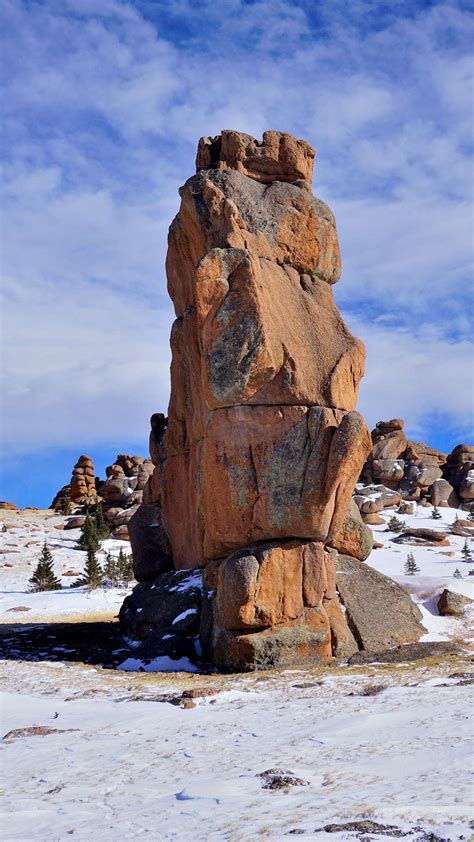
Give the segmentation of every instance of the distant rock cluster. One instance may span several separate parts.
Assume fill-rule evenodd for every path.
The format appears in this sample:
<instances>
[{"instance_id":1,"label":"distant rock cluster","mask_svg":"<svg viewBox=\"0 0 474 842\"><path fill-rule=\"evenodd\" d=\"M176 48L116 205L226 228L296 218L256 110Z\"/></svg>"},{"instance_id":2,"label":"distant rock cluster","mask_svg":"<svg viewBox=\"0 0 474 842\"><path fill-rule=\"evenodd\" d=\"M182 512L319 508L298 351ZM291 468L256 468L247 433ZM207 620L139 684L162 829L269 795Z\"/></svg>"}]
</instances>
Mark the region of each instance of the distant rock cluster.
<instances>
[{"instance_id":1,"label":"distant rock cluster","mask_svg":"<svg viewBox=\"0 0 474 842\"><path fill-rule=\"evenodd\" d=\"M105 520L116 538L128 539L128 522L137 510L143 499L143 491L153 470L153 464L150 458L134 455L119 454L115 462L106 468L106 481L96 478L92 459L85 455L80 456L73 470L70 483L62 488L53 500L51 507L57 510L64 510L66 500L71 501L73 517L65 527L75 528L81 525L82 512L102 502Z\"/></svg>"},{"instance_id":2,"label":"distant rock cluster","mask_svg":"<svg viewBox=\"0 0 474 842\"><path fill-rule=\"evenodd\" d=\"M423 443L406 439L403 419L393 419L389 421L379 421L372 432L372 450L363 469L361 479L366 487L356 495L355 500L366 523L373 524L381 522L376 516L383 508L396 502L406 504L413 502L423 505L469 509L474 499L474 446L459 444L448 456ZM411 510L405 507L405 514Z\"/></svg>"}]
</instances>

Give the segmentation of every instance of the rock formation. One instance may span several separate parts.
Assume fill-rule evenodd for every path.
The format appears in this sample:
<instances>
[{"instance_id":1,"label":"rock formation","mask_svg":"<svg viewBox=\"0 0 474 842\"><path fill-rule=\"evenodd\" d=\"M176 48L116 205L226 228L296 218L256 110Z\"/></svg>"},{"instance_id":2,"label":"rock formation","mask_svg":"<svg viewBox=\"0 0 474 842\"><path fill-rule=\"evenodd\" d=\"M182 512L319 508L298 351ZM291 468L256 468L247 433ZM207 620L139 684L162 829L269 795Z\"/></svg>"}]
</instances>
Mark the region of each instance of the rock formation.
<instances>
[{"instance_id":1,"label":"rock formation","mask_svg":"<svg viewBox=\"0 0 474 842\"><path fill-rule=\"evenodd\" d=\"M278 132L265 132L262 143L238 132L224 131L219 137L200 139L196 174L180 189L181 207L170 228L167 261L168 289L177 314L171 333L171 394L168 417L153 415L150 451L155 468L144 492L144 503L129 523L137 577L155 588L166 571L204 568L200 644L221 668L246 668L302 662L358 648L361 637L348 626L336 585L336 548L355 556L355 570L371 549L371 535L350 503L352 491L372 445L366 425L355 409L358 386L364 370L364 347L345 326L334 301L332 287L342 271L334 216L327 206L311 194L314 150L305 142ZM415 618L409 631L399 625L398 611L387 610L386 622L392 622L391 641L400 642L418 637L422 630ZM143 603L146 587L141 586L121 610L121 621L130 629L130 613ZM354 568L343 574L349 582Z\"/></svg>"},{"instance_id":2,"label":"rock formation","mask_svg":"<svg viewBox=\"0 0 474 842\"><path fill-rule=\"evenodd\" d=\"M117 538L128 538L128 523L142 502L144 489L153 471L152 459L139 456L119 454L115 462L106 468L106 481L95 477L93 463L89 456L81 456L74 468L70 484L60 488L50 507L60 510L66 497L72 502L75 515L102 501L105 520ZM77 528L78 522L77 517L69 519L64 528Z\"/></svg>"},{"instance_id":3,"label":"rock formation","mask_svg":"<svg viewBox=\"0 0 474 842\"><path fill-rule=\"evenodd\" d=\"M95 475L93 461L87 455L81 455L73 469L70 485L70 498L72 502L82 504L95 503L97 498L96 494Z\"/></svg>"},{"instance_id":4,"label":"rock formation","mask_svg":"<svg viewBox=\"0 0 474 842\"><path fill-rule=\"evenodd\" d=\"M474 447L462 444L455 447L452 452L447 456L423 443L408 440L403 430L404 424L403 419L393 419L389 421L379 421L372 432L372 450L362 472L362 479L367 487L362 496L371 496L370 488L378 487L377 500L362 501L360 494L357 500L364 520L368 522L364 515L376 513L384 507L380 495L381 487L386 496L388 490L396 491L402 500L417 502L429 501L433 506L457 508L461 506L467 509L474 498Z\"/></svg>"}]
</instances>

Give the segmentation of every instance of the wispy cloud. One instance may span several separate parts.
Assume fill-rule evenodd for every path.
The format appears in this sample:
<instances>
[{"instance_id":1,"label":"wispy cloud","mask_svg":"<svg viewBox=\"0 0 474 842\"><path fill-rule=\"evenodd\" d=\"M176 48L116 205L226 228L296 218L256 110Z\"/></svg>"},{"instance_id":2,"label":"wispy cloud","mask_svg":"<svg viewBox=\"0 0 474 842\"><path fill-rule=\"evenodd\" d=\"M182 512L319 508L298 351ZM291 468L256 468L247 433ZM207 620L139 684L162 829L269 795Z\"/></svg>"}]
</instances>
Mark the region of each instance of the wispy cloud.
<instances>
[{"instance_id":1,"label":"wispy cloud","mask_svg":"<svg viewBox=\"0 0 474 842\"><path fill-rule=\"evenodd\" d=\"M192 173L197 137L231 127L259 135L267 128L283 129L310 140L318 149L314 190L336 211L345 269L335 293L352 327L368 344L368 364L361 405L371 421L388 414L404 414L409 424L434 439L438 431L429 428L438 403L444 405L452 430L465 435L468 424L469 271L472 260L470 221L472 63L470 55L474 24L467 2L405 2L274 0L137 1L7 0L4 4L4 148L3 271L7 281L4 305L4 403L8 449L13 453L81 440L85 446L108 440L111 426L124 442L145 433L148 413L167 404L168 335L172 317L164 279L165 232L178 205L177 187ZM385 367L390 368L390 388L386 388Z\"/></svg>"}]
</instances>

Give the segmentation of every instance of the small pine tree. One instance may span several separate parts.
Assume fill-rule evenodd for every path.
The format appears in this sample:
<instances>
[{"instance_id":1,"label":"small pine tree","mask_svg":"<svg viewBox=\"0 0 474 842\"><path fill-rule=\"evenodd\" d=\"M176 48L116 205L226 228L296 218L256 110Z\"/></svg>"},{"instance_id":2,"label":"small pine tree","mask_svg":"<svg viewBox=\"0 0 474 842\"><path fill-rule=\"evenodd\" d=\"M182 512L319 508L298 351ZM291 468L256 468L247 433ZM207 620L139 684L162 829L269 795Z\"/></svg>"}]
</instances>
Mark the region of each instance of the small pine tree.
<instances>
[{"instance_id":1,"label":"small pine tree","mask_svg":"<svg viewBox=\"0 0 474 842\"><path fill-rule=\"evenodd\" d=\"M470 521L474 521L474 504L470 504L469 511L467 518Z\"/></svg>"},{"instance_id":2,"label":"small pine tree","mask_svg":"<svg viewBox=\"0 0 474 842\"><path fill-rule=\"evenodd\" d=\"M472 559L472 554L469 546L466 538L465 541L461 551L461 555L463 556L463 560L466 562L470 562Z\"/></svg>"},{"instance_id":3,"label":"small pine tree","mask_svg":"<svg viewBox=\"0 0 474 842\"><path fill-rule=\"evenodd\" d=\"M83 576L73 583L73 587L86 586L90 588L96 588L101 586L103 581L103 571L97 559L93 548L89 547L87 551L87 559Z\"/></svg>"},{"instance_id":4,"label":"small pine tree","mask_svg":"<svg viewBox=\"0 0 474 842\"><path fill-rule=\"evenodd\" d=\"M458 579L462 578L462 575L460 571L456 568L453 574L453 578Z\"/></svg>"},{"instance_id":5,"label":"small pine tree","mask_svg":"<svg viewBox=\"0 0 474 842\"><path fill-rule=\"evenodd\" d=\"M61 588L61 581L55 576L53 566L53 557L45 540L38 563L32 576L29 581L30 585L29 590L32 592L36 592L53 590L57 590Z\"/></svg>"},{"instance_id":6,"label":"small pine tree","mask_svg":"<svg viewBox=\"0 0 474 842\"><path fill-rule=\"evenodd\" d=\"M69 516L72 511L71 499L69 495L65 494L61 501L60 507L61 513L65 516Z\"/></svg>"},{"instance_id":7,"label":"small pine tree","mask_svg":"<svg viewBox=\"0 0 474 842\"><path fill-rule=\"evenodd\" d=\"M8 531L6 525L4 524L2 524L2 533L6 533Z\"/></svg>"},{"instance_id":8,"label":"small pine tree","mask_svg":"<svg viewBox=\"0 0 474 842\"><path fill-rule=\"evenodd\" d=\"M133 574L133 558L132 554L126 554L121 547L117 560L117 566L118 578L121 584L127 586L134 577Z\"/></svg>"},{"instance_id":9,"label":"small pine tree","mask_svg":"<svg viewBox=\"0 0 474 842\"><path fill-rule=\"evenodd\" d=\"M405 575L414 575L420 571L420 569L417 565L415 561L414 555L411 551L407 556L407 559L404 568Z\"/></svg>"},{"instance_id":10,"label":"small pine tree","mask_svg":"<svg viewBox=\"0 0 474 842\"><path fill-rule=\"evenodd\" d=\"M406 528L406 523L398 518L394 515L392 515L387 524L388 531L399 533Z\"/></svg>"},{"instance_id":11,"label":"small pine tree","mask_svg":"<svg viewBox=\"0 0 474 842\"><path fill-rule=\"evenodd\" d=\"M81 535L78 541L77 546L79 549L87 551L91 548L95 553L100 547L100 541L98 535L95 521L88 512L87 514L81 531Z\"/></svg>"},{"instance_id":12,"label":"small pine tree","mask_svg":"<svg viewBox=\"0 0 474 842\"><path fill-rule=\"evenodd\" d=\"M104 576L108 583L115 586L119 583L119 576L117 566L117 560L109 551L106 557L106 561L104 567Z\"/></svg>"},{"instance_id":13,"label":"small pine tree","mask_svg":"<svg viewBox=\"0 0 474 842\"><path fill-rule=\"evenodd\" d=\"M100 501L95 508L94 517L96 527L97 535L100 540L104 540L110 536L110 531L105 522L103 508Z\"/></svg>"},{"instance_id":14,"label":"small pine tree","mask_svg":"<svg viewBox=\"0 0 474 842\"><path fill-rule=\"evenodd\" d=\"M431 518L437 520L442 518L442 516L437 507L435 506L434 506L431 514Z\"/></svg>"}]
</instances>

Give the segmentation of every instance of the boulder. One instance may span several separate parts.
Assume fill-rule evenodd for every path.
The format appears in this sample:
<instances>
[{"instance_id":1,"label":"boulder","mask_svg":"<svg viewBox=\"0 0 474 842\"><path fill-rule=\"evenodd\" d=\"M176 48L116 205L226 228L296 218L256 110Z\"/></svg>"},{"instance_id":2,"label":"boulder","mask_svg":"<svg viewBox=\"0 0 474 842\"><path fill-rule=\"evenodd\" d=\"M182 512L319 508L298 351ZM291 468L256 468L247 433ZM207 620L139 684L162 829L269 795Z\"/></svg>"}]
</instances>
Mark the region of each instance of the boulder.
<instances>
[{"instance_id":1,"label":"boulder","mask_svg":"<svg viewBox=\"0 0 474 842\"><path fill-rule=\"evenodd\" d=\"M337 586L341 602L344 606L348 625L360 649L377 650L417 640L426 632L421 623L421 612L405 589L387 577L364 563L345 555L338 555L336 560Z\"/></svg>"},{"instance_id":2,"label":"boulder","mask_svg":"<svg viewBox=\"0 0 474 842\"><path fill-rule=\"evenodd\" d=\"M403 478L404 474L404 460L398 459L377 459L372 461L371 465L373 478L384 481L392 481L397 482Z\"/></svg>"},{"instance_id":3,"label":"boulder","mask_svg":"<svg viewBox=\"0 0 474 842\"><path fill-rule=\"evenodd\" d=\"M393 540L397 543L421 543L428 542L435 545L449 545L449 541L447 539L447 533L428 528L410 528L405 530Z\"/></svg>"},{"instance_id":4,"label":"boulder","mask_svg":"<svg viewBox=\"0 0 474 842\"><path fill-rule=\"evenodd\" d=\"M474 602L472 599L464 595L453 592L448 589L444 589L441 594L437 603L438 612L442 616L463 616L466 607Z\"/></svg>"},{"instance_id":5,"label":"boulder","mask_svg":"<svg viewBox=\"0 0 474 842\"><path fill-rule=\"evenodd\" d=\"M255 633L244 633L240 631L216 630L213 648L214 661L219 668L234 671L276 668L280 669L293 665L302 665L332 658L331 633L328 616L322 607L304 609L304 615L297 620L280 624Z\"/></svg>"},{"instance_id":6,"label":"boulder","mask_svg":"<svg viewBox=\"0 0 474 842\"><path fill-rule=\"evenodd\" d=\"M474 537L474 522L472 521L462 519L458 519L453 522L452 527L452 533L459 536L464 537Z\"/></svg>"},{"instance_id":7,"label":"boulder","mask_svg":"<svg viewBox=\"0 0 474 842\"><path fill-rule=\"evenodd\" d=\"M82 528L85 522L86 516L76 516L70 517L65 521L64 525L64 529L66 530Z\"/></svg>"},{"instance_id":8,"label":"boulder","mask_svg":"<svg viewBox=\"0 0 474 842\"><path fill-rule=\"evenodd\" d=\"M372 461L377 461L396 460L403 455L407 444L407 440L403 431L395 431L386 434L378 438L372 449L371 457Z\"/></svg>"},{"instance_id":9,"label":"boulder","mask_svg":"<svg viewBox=\"0 0 474 842\"><path fill-rule=\"evenodd\" d=\"M368 557L372 549L373 541L373 534L366 524L369 522L365 519L369 516L374 517L379 517L373 514L361 516L359 509L356 503L351 498L348 511L339 530L333 538L330 545L339 552L356 558L363 561ZM380 518L374 522L383 523L383 519Z\"/></svg>"},{"instance_id":10,"label":"boulder","mask_svg":"<svg viewBox=\"0 0 474 842\"><path fill-rule=\"evenodd\" d=\"M403 419L392 419L388 421L380 421L376 423L376 426L371 435L373 439L379 438L381 436L390 433L403 430L404 423Z\"/></svg>"},{"instance_id":11,"label":"boulder","mask_svg":"<svg viewBox=\"0 0 474 842\"><path fill-rule=\"evenodd\" d=\"M155 579L159 574L172 568L172 562L168 540L161 523L161 510L159 504L145 505L141 504L127 525L133 556L133 566L135 578L140 582Z\"/></svg>"},{"instance_id":12,"label":"boulder","mask_svg":"<svg viewBox=\"0 0 474 842\"><path fill-rule=\"evenodd\" d=\"M311 191L315 154L313 149L305 140L299 140L288 134L274 131L265 131L261 142L248 135L230 130L226 130L216 137L204 137L199 140L196 162L196 172L214 170L234 170L265 184L276 182L296 182L301 187Z\"/></svg>"},{"instance_id":13,"label":"boulder","mask_svg":"<svg viewBox=\"0 0 474 842\"><path fill-rule=\"evenodd\" d=\"M410 501L403 501L398 508L398 514L411 515L415 514L416 508L416 504L414 501L408 502Z\"/></svg>"},{"instance_id":14,"label":"boulder","mask_svg":"<svg viewBox=\"0 0 474 842\"><path fill-rule=\"evenodd\" d=\"M446 479L438 478L432 484L429 490L430 494L430 499L433 506L440 507L444 507L448 506L453 508L457 508L459 503L458 498L453 487Z\"/></svg>"},{"instance_id":15,"label":"boulder","mask_svg":"<svg viewBox=\"0 0 474 842\"><path fill-rule=\"evenodd\" d=\"M152 581L138 584L130 595L126 597L119 614L119 622L124 632L134 638L144 642L144 647L141 652L134 651L135 658L146 655L153 657L166 655L174 659L185 656L195 659L198 651L196 640L199 634L202 597L201 571L171 571L162 574Z\"/></svg>"},{"instance_id":16,"label":"boulder","mask_svg":"<svg viewBox=\"0 0 474 842\"><path fill-rule=\"evenodd\" d=\"M369 526L376 525L384 525L385 521L379 514L375 513L363 513L361 516L364 523ZM358 556L353 556L356 557ZM360 559L363 560L365 559Z\"/></svg>"},{"instance_id":17,"label":"boulder","mask_svg":"<svg viewBox=\"0 0 474 842\"><path fill-rule=\"evenodd\" d=\"M14 503L7 501L0 501L0 509L4 510L8 510L12 511L17 510L17 505Z\"/></svg>"}]
</instances>

